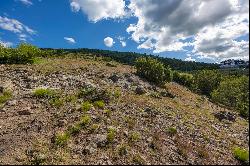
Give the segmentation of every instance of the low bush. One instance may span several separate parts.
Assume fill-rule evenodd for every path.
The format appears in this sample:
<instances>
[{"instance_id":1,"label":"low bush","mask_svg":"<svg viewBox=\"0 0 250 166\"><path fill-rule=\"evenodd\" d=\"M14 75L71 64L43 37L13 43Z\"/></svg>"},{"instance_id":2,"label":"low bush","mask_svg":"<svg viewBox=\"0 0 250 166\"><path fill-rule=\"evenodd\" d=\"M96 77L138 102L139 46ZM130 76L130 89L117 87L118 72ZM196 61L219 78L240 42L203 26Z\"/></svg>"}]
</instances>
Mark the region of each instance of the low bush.
<instances>
[{"instance_id":1,"label":"low bush","mask_svg":"<svg viewBox=\"0 0 250 166\"><path fill-rule=\"evenodd\" d=\"M191 74L184 73L180 73L176 71L174 71L173 74L173 81L179 84L187 87L192 89L194 86L194 82L193 75Z\"/></svg>"},{"instance_id":2,"label":"low bush","mask_svg":"<svg viewBox=\"0 0 250 166\"><path fill-rule=\"evenodd\" d=\"M164 66L163 63L162 63L157 60L153 58L147 57L141 57L137 59L135 63L135 66L137 70L137 74L142 77L146 79L151 82L153 82L160 85L165 83L168 82L172 81L172 72L169 66Z\"/></svg>"},{"instance_id":3,"label":"low bush","mask_svg":"<svg viewBox=\"0 0 250 166\"><path fill-rule=\"evenodd\" d=\"M7 101L12 97L12 92L9 90L4 90L2 94L2 96L0 92L0 105L5 103Z\"/></svg>"},{"instance_id":4,"label":"low bush","mask_svg":"<svg viewBox=\"0 0 250 166\"><path fill-rule=\"evenodd\" d=\"M89 111L91 109L92 105L90 102L86 101L87 102L83 102L81 108L82 111L85 112Z\"/></svg>"},{"instance_id":5,"label":"low bush","mask_svg":"<svg viewBox=\"0 0 250 166\"><path fill-rule=\"evenodd\" d=\"M61 133L59 133L55 135L55 144L59 146L65 146L70 137L71 136L67 133L63 132Z\"/></svg>"},{"instance_id":6,"label":"low bush","mask_svg":"<svg viewBox=\"0 0 250 166\"><path fill-rule=\"evenodd\" d=\"M249 152L247 150L239 148L240 147L238 147L234 149L233 153L235 158L242 162L247 163L248 162L249 164Z\"/></svg>"},{"instance_id":7,"label":"low bush","mask_svg":"<svg viewBox=\"0 0 250 166\"><path fill-rule=\"evenodd\" d=\"M35 89L35 91L33 93L34 96L38 98L48 98L49 99L57 97L57 93L53 90L52 89L38 88L39 89Z\"/></svg>"}]
</instances>

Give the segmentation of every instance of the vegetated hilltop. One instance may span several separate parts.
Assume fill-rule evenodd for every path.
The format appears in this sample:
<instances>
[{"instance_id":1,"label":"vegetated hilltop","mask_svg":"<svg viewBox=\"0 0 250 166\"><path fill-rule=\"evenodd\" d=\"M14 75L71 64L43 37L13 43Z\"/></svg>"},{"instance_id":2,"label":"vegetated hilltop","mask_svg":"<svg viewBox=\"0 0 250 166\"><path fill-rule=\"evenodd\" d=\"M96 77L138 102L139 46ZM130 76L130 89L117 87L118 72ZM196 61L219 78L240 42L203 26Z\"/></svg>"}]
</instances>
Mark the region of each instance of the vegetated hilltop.
<instances>
[{"instance_id":1,"label":"vegetated hilltop","mask_svg":"<svg viewBox=\"0 0 250 166\"><path fill-rule=\"evenodd\" d=\"M118 63L112 60L107 61L106 57L98 57L91 55L82 55L71 54L61 57L32 58L33 64L0 64L0 164L241 164L249 162L248 154L249 144L249 124L247 118L243 118L241 113L218 105L211 102L212 96L219 96L215 94L205 96L191 92L198 88L190 85L194 84L192 76L173 72L158 61L151 59L138 59L135 67ZM162 81L147 80L147 75L153 70L158 72L151 76ZM201 92L207 92L212 89L205 89L198 83ZM171 79L178 80L179 84L175 83ZM232 106L227 108L244 109ZM216 88L215 93L221 90ZM235 102L239 105L246 104ZM184 83L186 87L179 85ZM145 70L144 66L148 66Z\"/></svg>"}]
</instances>

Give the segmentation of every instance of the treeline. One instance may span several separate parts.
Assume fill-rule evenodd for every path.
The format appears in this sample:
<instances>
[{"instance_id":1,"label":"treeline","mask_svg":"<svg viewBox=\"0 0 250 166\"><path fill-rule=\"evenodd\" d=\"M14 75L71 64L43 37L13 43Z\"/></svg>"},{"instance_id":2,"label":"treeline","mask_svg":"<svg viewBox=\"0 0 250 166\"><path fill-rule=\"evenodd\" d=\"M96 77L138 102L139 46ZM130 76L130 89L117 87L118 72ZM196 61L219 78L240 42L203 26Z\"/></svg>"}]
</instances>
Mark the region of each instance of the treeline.
<instances>
[{"instance_id":1,"label":"treeline","mask_svg":"<svg viewBox=\"0 0 250 166\"><path fill-rule=\"evenodd\" d=\"M94 56L101 57L119 62L124 64L135 65L136 58L145 57L149 57L154 58L163 63L164 67L170 66L172 69L180 71L191 71L205 69L217 69L219 68L218 64L213 64L198 62L190 62L184 61L177 59L166 58L152 55L141 54L133 52L122 52L105 50L93 49L82 48L78 49L59 49L43 48L39 49L39 48L29 44L21 44L14 48L6 48L0 45L0 63L13 63L11 64L18 63L16 64L25 63L32 63L34 58L37 57L60 56L64 56L71 53L75 56Z\"/></svg>"},{"instance_id":2,"label":"treeline","mask_svg":"<svg viewBox=\"0 0 250 166\"><path fill-rule=\"evenodd\" d=\"M138 75L148 80L149 81L159 85L163 85L167 82L173 81L187 87L194 92L208 96L213 102L219 103L234 109L238 111L242 117L248 118L249 114L249 77L242 75L224 75L218 70L199 70L193 74L183 73L176 71L172 70L169 66L164 67L163 63L156 59L148 57L138 58L135 65Z\"/></svg>"},{"instance_id":3,"label":"treeline","mask_svg":"<svg viewBox=\"0 0 250 166\"><path fill-rule=\"evenodd\" d=\"M207 69L218 69L220 65L216 64L199 62L181 61L183 60L172 58L174 59L170 58L161 57L153 55L149 55L132 52L122 52L105 50L95 49L80 48L78 49L56 49L44 48L41 50L50 50L54 51L56 55L59 55L71 53L75 53L81 55L86 55L86 54L98 56L107 57L111 58L111 59L124 64L135 65L136 58L137 59L141 57L150 57L155 58L161 62L162 62L164 66L170 66L172 69L180 71L189 71Z\"/></svg>"}]
</instances>

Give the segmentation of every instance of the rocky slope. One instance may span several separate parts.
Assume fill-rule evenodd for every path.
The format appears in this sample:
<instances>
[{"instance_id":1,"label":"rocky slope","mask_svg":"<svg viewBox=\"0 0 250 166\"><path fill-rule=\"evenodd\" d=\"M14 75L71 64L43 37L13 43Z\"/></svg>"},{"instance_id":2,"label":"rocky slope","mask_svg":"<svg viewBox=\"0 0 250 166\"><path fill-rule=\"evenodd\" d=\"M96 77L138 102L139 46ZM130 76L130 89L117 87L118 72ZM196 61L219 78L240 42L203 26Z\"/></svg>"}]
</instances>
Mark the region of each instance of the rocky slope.
<instances>
[{"instance_id":1,"label":"rocky slope","mask_svg":"<svg viewBox=\"0 0 250 166\"><path fill-rule=\"evenodd\" d=\"M151 84L135 75L133 67L129 66L88 59L66 59L52 59L42 60L39 64L31 65L0 65L0 95L7 89L12 92L12 97L0 105L0 164L241 164L233 156L233 148L238 147L249 149L249 131L248 122L231 111L211 103L206 97L195 94L175 83L169 83L164 87L157 87ZM95 95L108 98L103 98L104 106L96 104L91 105L91 108L84 111L82 104L86 100L86 96L79 96L79 92L83 88L95 89ZM59 101L52 102L47 98L37 98L33 92L38 88L52 88L59 96ZM63 144L58 143L58 135L65 133L73 126L77 126L78 122L82 122L78 132L71 132Z\"/></svg>"}]
</instances>

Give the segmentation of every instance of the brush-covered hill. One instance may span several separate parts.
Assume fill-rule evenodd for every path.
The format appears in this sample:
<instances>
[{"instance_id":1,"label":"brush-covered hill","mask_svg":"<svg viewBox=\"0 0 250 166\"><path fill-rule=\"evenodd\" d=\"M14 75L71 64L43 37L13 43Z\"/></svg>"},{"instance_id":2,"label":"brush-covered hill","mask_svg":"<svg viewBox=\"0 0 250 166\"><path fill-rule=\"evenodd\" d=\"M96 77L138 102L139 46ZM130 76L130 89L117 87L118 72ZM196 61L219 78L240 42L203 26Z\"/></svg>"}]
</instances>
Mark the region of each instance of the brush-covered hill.
<instances>
[{"instance_id":1,"label":"brush-covered hill","mask_svg":"<svg viewBox=\"0 0 250 166\"><path fill-rule=\"evenodd\" d=\"M160 87L153 85L137 76L134 67L111 61L107 62L97 58L69 58L40 58L35 64L25 65L10 65L4 64L0 65L0 164L126 164L231 164L241 164L249 155L243 149L249 150L249 122L233 111L219 106L211 102L207 97L198 95L177 83L171 82Z\"/></svg>"}]
</instances>

